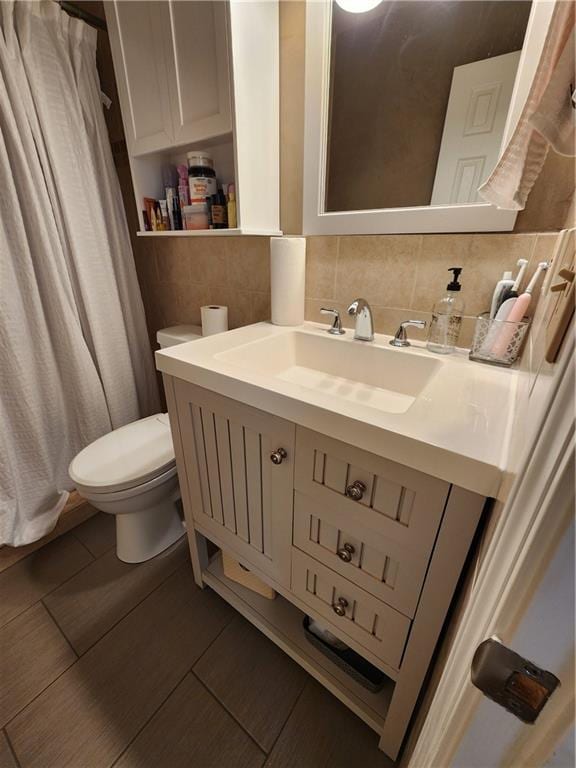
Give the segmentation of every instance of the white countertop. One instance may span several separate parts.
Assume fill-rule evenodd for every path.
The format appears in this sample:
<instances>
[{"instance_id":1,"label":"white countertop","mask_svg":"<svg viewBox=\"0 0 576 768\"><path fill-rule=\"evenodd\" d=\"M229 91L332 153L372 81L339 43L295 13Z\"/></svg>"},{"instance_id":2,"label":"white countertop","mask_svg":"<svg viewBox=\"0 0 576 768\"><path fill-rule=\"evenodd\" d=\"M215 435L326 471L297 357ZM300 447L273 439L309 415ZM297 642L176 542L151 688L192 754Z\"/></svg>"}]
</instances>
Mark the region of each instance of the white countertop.
<instances>
[{"instance_id":1,"label":"white countertop","mask_svg":"<svg viewBox=\"0 0 576 768\"><path fill-rule=\"evenodd\" d=\"M388 413L358 401L350 401L271 375L264 374L221 357L238 347L296 331L326 337L326 325L309 323L296 327L275 326L269 323L259 323L155 352L157 367L160 371L273 414L485 496L495 497L500 484L508 453L517 379L516 371L470 362L464 350L448 355L434 355L417 342L407 349L394 349L388 345L390 337L377 334L370 346L382 347L394 355L426 356L439 363L437 370L419 395L404 413ZM330 337L333 344L348 345L368 344L353 339L353 332L349 331L344 337ZM344 356L346 347L338 347Z\"/></svg>"}]
</instances>

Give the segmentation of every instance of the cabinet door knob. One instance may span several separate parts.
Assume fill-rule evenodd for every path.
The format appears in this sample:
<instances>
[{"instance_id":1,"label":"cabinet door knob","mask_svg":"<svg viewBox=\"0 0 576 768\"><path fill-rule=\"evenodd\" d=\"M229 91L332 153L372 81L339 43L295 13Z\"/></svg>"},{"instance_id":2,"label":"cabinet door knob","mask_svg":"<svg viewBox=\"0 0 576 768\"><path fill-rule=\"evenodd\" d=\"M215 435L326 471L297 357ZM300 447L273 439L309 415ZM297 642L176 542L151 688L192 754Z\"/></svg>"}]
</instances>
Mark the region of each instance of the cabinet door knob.
<instances>
[{"instance_id":1,"label":"cabinet door knob","mask_svg":"<svg viewBox=\"0 0 576 768\"><path fill-rule=\"evenodd\" d=\"M348 563L351 562L352 556L355 551L355 547L349 543L345 543L341 549L337 550L337 554L339 558L343 561Z\"/></svg>"},{"instance_id":2,"label":"cabinet door knob","mask_svg":"<svg viewBox=\"0 0 576 768\"><path fill-rule=\"evenodd\" d=\"M341 597L332 605L333 610L338 616L342 617L346 615L346 609L348 606L348 602L345 598Z\"/></svg>"},{"instance_id":3,"label":"cabinet door knob","mask_svg":"<svg viewBox=\"0 0 576 768\"><path fill-rule=\"evenodd\" d=\"M270 455L270 459L274 465L280 465L284 459L286 459L288 454L284 448L281 447L274 451Z\"/></svg>"},{"instance_id":4,"label":"cabinet door knob","mask_svg":"<svg viewBox=\"0 0 576 768\"><path fill-rule=\"evenodd\" d=\"M366 485L361 481L355 481L346 487L345 491L345 495L353 500L358 501L362 499L364 494L366 491Z\"/></svg>"}]
</instances>

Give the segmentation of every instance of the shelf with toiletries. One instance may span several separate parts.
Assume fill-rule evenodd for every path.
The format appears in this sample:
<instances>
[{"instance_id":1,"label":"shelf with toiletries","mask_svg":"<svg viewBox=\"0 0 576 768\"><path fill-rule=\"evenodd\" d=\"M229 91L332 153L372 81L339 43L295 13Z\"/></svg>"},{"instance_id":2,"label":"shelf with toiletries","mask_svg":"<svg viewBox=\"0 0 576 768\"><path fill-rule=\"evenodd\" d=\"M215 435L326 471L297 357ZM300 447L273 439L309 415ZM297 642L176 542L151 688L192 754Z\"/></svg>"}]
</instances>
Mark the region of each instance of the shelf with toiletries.
<instances>
[{"instance_id":1,"label":"shelf with toiletries","mask_svg":"<svg viewBox=\"0 0 576 768\"><path fill-rule=\"evenodd\" d=\"M138 236L279 235L279 107L277 99L279 78L278 3L245 3L238 1L196 3L189 1L144 4L115 0L107 5L106 13L139 221ZM189 153L207 154L214 174L206 191L181 202L174 218L171 191L181 186L177 168L190 170Z\"/></svg>"}]
</instances>

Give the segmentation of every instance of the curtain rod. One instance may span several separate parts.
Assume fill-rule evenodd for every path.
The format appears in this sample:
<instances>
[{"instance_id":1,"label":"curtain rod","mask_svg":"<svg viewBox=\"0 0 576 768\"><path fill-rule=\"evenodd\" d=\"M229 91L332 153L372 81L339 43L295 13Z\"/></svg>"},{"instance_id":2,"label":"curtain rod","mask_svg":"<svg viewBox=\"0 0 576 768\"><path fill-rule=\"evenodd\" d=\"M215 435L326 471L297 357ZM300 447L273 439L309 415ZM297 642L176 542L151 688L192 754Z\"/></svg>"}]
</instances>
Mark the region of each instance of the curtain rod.
<instances>
[{"instance_id":1,"label":"curtain rod","mask_svg":"<svg viewBox=\"0 0 576 768\"><path fill-rule=\"evenodd\" d=\"M91 26L101 30L107 31L107 26L105 21L97 16L86 11L79 7L75 4L66 0L55 0L61 8L70 15L83 21Z\"/></svg>"}]
</instances>

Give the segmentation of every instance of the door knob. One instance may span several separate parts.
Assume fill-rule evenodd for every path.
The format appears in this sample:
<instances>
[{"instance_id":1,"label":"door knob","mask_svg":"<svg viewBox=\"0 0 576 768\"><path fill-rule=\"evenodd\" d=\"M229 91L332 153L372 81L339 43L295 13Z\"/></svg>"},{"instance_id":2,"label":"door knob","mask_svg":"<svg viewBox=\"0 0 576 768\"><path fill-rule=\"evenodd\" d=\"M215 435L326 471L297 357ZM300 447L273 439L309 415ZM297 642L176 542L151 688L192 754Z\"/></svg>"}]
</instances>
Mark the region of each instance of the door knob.
<instances>
[{"instance_id":1,"label":"door knob","mask_svg":"<svg viewBox=\"0 0 576 768\"><path fill-rule=\"evenodd\" d=\"M270 455L270 459L274 465L280 465L284 459L286 459L288 454L284 448L281 447L274 451Z\"/></svg>"},{"instance_id":2,"label":"door knob","mask_svg":"<svg viewBox=\"0 0 576 768\"><path fill-rule=\"evenodd\" d=\"M333 610L338 616L342 617L346 615L346 609L348 606L348 602L345 598L341 597L332 606Z\"/></svg>"},{"instance_id":3,"label":"door knob","mask_svg":"<svg viewBox=\"0 0 576 768\"><path fill-rule=\"evenodd\" d=\"M345 491L345 495L356 501L362 500L363 496L366 491L366 485L361 481L355 481L346 487Z\"/></svg>"},{"instance_id":4,"label":"door knob","mask_svg":"<svg viewBox=\"0 0 576 768\"><path fill-rule=\"evenodd\" d=\"M341 549L337 550L337 554L339 558L343 561L347 563L351 562L352 556L354 554L355 550L354 546L346 542Z\"/></svg>"}]
</instances>

